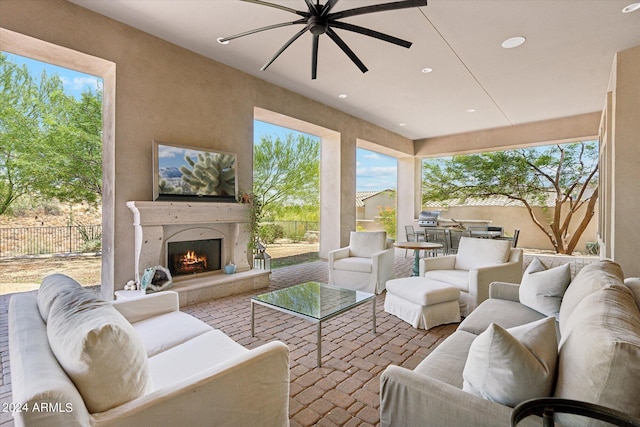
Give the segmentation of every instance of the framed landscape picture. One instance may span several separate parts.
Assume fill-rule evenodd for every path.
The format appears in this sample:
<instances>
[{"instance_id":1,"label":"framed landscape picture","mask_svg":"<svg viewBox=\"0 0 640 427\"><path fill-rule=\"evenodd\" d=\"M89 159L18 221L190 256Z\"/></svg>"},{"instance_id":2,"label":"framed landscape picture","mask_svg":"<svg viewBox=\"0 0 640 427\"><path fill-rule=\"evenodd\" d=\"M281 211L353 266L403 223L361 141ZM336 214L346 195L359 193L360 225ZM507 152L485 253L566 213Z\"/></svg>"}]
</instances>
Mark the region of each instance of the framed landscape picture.
<instances>
[{"instance_id":1,"label":"framed landscape picture","mask_svg":"<svg viewBox=\"0 0 640 427\"><path fill-rule=\"evenodd\" d=\"M157 141L153 141L153 200L168 201L236 201L237 187L236 154L204 148L190 147Z\"/></svg>"}]
</instances>

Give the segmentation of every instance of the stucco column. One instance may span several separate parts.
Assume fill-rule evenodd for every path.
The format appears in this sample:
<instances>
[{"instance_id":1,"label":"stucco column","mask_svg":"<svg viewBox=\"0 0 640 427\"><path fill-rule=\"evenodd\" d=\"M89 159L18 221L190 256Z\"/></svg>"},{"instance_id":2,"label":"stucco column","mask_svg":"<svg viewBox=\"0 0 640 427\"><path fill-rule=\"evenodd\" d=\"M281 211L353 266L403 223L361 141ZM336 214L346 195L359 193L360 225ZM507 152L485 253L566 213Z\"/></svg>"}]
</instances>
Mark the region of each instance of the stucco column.
<instances>
[{"instance_id":1,"label":"stucco column","mask_svg":"<svg viewBox=\"0 0 640 427\"><path fill-rule=\"evenodd\" d=\"M398 168L397 177L397 229L396 233L398 242L406 240L405 226L410 225L415 225L415 219L419 214L421 203L420 199L421 179L421 175L420 170L421 160L413 157L408 156L406 157L401 157L397 159Z\"/></svg>"}]
</instances>

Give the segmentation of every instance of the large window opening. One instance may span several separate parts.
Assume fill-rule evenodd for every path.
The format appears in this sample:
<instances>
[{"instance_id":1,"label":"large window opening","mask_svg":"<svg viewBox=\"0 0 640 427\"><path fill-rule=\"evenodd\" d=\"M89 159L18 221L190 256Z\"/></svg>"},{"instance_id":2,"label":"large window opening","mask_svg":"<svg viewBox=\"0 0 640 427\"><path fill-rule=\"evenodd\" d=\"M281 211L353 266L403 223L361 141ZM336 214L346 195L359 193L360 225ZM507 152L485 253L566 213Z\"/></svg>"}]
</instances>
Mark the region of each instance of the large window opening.
<instances>
[{"instance_id":1,"label":"large window opening","mask_svg":"<svg viewBox=\"0 0 640 427\"><path fill-rule=\"evenodd\" d=\"M397 219L396 207L397 203L397 159L380 153L361 148L356 148L356 213L357 229L370 231L379 230L385 230L390 238L396 239Z\"/></svg>"},{"instance_id":2,"label":"large window opening","mask_svg":"<svg viewBox=\"0 0 640 427\"><path fill-rule=\"evenodd\" d=\"M318 259L320 222L320 151L321 137L263 121L254 120L253 195L259 204L260 214L257 232L259 244L267 247L267 251L272 257L272 268L310 260Z\"/></svg>"},{"instance_id":3,"label":"large window opening","mask_svg":"<svg viewBox=\"0 0 640 427\"><path fill-rule=\"evenodd\" d=\"M4 78L0 86L0 93L3 99L0 108L0 133L3 149L0 154L0 256L6 268L1 280L3 293L36 289L45 276L55 271L68 274L84 285L100 285L101 270L102 125L102 78L6 52L0 55L0 70Z\"/></svg>"},{"instance_id":4,"label":"large window opening","mask_svg":"<svg viewBox=\"0 0 640 427\"><path fill-rule=\"evenodd\" d=\"M518 234L518 247L539 251L572 255L597 255L598 251L596 240L597 227L596 210L598 195L598 141L582 141L576 142L422 160L422 210L440 211L439 223L443 226L483 227L502 231L508 238Z\"/></svg>"},{"instance_id":5,"label":"large window opening","mask_svg":"<svg viewBox=\"0 0 640 427\"><path fill-rule=\"evenodd\" d=\"M5 29L0 28L0 51L22 56L48 64L75 70L90 77L82 77L95 80L102 79L102 100L98 109L102 117L99 129L101 146L100 151L102 171L101 183L101 207L102 215L100 231L79 227L84 235L80 239L100 240L100 261L94 270L99 271L100 278L98 283L103 297L109 299L113 297L114 259L114 199L115 143L114 139L115 121L115 64L100 58L49 43ZM58 167L47 160L42 163L42 170L49 174L53 173L49 169ZM66 258L57 259L62 264L56 264L46 271L46 275L58 271ZM67 208L64 212L65 216L78 219L78 214L74 211L70 214ZM59 191L68 190L73 187L59 185ZM40 277L28 279L39 286ZM70 79L70 83L78 83L83 80ZM74 185L79 187L81 183L72 179ZM101 238L97 237L96 233L101 233ZM99 209L100 202L96 202ZM87 167L93 166L87 163Z\"/></svg>"}]
</instances>

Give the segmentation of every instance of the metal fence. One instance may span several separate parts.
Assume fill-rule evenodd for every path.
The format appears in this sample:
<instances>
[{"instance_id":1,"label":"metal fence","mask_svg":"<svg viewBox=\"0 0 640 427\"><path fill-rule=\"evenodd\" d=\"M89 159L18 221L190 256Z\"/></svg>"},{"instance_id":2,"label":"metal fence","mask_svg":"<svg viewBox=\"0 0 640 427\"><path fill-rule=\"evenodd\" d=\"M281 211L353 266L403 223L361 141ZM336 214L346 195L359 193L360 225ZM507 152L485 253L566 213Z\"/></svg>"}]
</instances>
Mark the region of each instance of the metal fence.
<instances>
[{"instance_id":1,"label":"metal fence","mask_svg":"<svg viewBox=\"0 0 640 427\"><path fill-rule=\"evenodd\" d=\"M58 254L99 252L101 248L102 229L100 225L75 225L73 226L49 227L32 227L0 228L0 258L15 257L31 255Z\"/></svg>"}]
</instances>

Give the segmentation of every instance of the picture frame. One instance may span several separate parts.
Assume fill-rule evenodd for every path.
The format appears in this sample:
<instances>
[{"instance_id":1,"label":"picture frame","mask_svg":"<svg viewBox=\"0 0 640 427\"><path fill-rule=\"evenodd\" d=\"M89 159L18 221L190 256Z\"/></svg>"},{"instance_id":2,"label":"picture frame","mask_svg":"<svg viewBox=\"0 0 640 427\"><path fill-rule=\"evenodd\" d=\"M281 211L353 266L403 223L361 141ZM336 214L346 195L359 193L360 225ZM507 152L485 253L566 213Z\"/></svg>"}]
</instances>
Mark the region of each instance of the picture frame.
<instances>
[{"instance_id":1,"label":"picture frame","mask_svg":"<svg viewBox=\"0 0 640 427\"><path fill-rule=\"evenodd\" d=\"M197 147L176 144L153 140L153 200L166 201L236 202L237 186L237 158L236 154L209 148Z\"/></svg>"}]
</instances>

